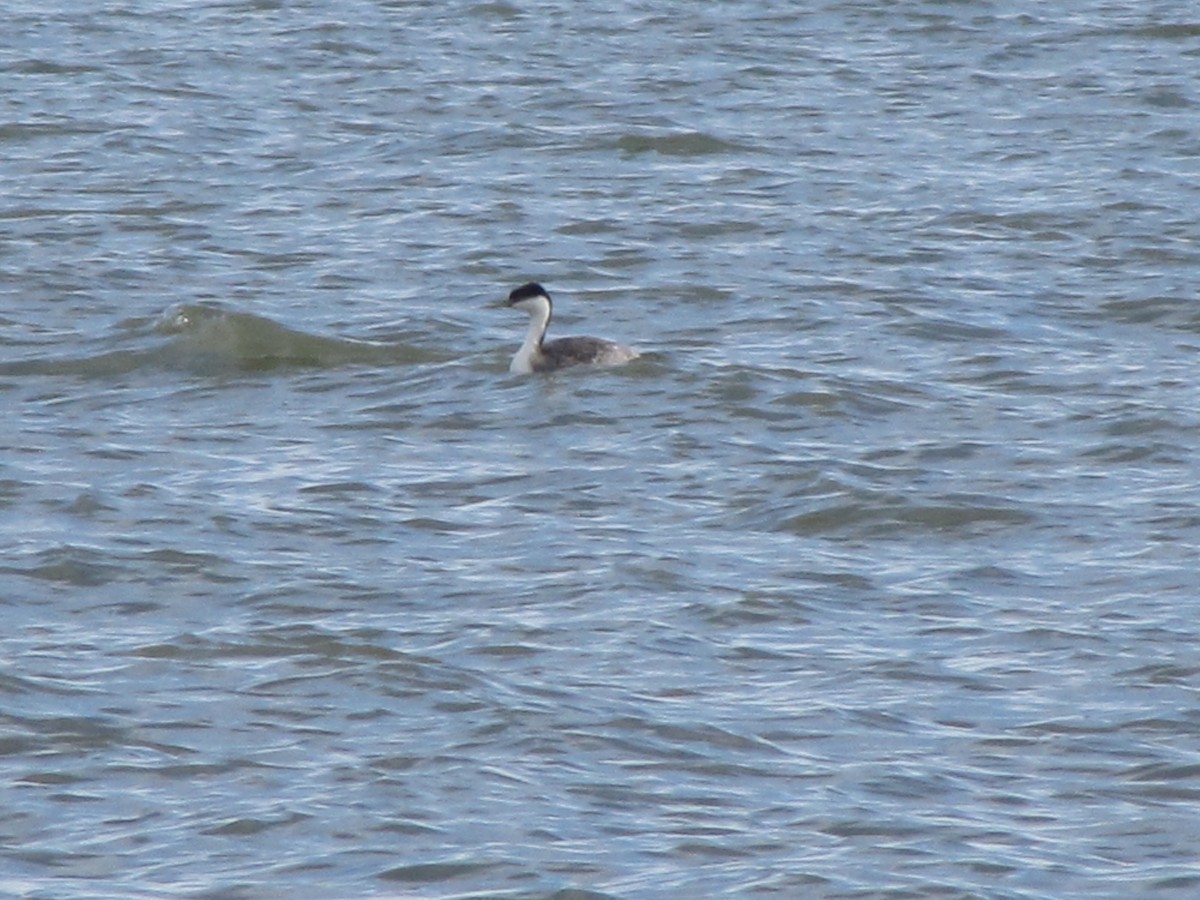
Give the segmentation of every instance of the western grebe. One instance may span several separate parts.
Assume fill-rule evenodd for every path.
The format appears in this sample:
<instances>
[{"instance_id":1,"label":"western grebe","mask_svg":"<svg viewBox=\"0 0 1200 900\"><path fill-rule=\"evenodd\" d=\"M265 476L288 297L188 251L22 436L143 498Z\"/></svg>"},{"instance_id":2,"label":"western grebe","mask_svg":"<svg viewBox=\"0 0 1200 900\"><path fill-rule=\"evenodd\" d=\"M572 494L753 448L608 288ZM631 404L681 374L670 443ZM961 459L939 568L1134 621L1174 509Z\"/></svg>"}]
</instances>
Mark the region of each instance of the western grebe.
<instances>
[{"instance_id":1,"label":"western grebe","mask_svg":"<svg viewBox=\"0 0 1200 900\"><path fill-rule=\"evenodd\" d=\"M527 312L530 318L530 325L524 341L511 362L510 372L523 374L557 369L582 364L601 366L614 366L630 361L639 355L636 350L605 340L593 337L567 337L546 341L545 335L552 316L552 300L540 283L529 282L513 290L504 305Z\"/></svg>"}]
</instances>

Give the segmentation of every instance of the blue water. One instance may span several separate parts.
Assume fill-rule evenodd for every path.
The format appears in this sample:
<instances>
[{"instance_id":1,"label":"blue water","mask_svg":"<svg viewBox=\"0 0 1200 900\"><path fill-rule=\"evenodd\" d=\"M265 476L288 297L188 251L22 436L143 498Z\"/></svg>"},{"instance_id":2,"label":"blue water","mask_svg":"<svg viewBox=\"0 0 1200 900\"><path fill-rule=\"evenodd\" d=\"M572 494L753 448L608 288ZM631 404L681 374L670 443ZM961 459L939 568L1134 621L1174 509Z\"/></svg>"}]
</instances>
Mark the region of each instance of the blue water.
<instances>
[{"instance_id":1,"label":"blue water","mask_svg":"<svg viewBox=\"0 0 1200 900\"><path fill-rule=\"evenodd\" d=\"M10 3L0 49L0 515L0 894L33 898L140 897L1192 897L1200 893L1200 642L1196 612L1200 183L1200 22L1190 5L1026 4L628 4L615 11L552 3L144 3L94 9ZM554 334L591 333L638 346L643 357L620 369L510 376L525 320L492 304L532 278L555 294Z\"/></svg>"}]
</instances>

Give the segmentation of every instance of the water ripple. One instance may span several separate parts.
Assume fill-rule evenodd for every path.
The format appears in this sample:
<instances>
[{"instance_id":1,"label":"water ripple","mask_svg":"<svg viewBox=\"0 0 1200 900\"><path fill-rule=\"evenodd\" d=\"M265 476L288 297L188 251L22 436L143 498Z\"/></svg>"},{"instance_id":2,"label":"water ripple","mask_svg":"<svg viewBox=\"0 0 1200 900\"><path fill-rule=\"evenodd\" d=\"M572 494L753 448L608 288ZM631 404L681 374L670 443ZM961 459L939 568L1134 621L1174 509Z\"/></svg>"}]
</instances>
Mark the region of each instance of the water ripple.
<instances>
[{"instance_id":1,"label":"water ripple","mask_svg":"<svg viewBox=\"0 0 1200 900\"><path fill-rule=\"evenodd\" d=\"M0 435L0 602L5 612L1 757L8 790L0 891L21 895L673 897L681 894L1185 897L1195 893L1195 701L1196 363L1195 16L1179 2L1117 10L1084 0L1054 13L968 5L559 9L545 3L355 4L329 11L261 2L53 11L21 1L7 15L0 67L13 86L1 125L0 390L10 422ZM524 324L488 305L531 277L553 286L556 333L595 333L639 345L645 356L624 369L522 378L506 373Z\"/></svg>"}]
</instances>

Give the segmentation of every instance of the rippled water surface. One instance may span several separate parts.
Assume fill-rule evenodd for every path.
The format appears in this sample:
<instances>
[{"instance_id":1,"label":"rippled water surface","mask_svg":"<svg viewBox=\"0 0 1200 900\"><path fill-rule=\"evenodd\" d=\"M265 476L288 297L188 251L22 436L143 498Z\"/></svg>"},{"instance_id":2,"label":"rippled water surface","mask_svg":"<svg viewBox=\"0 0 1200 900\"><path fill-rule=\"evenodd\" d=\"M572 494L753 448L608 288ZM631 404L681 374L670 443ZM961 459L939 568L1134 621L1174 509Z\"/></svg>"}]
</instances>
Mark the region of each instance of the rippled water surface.
<instances>
[{"instance_id":1,"label":"rippled water surface","mask_svg":"<svg viewBox=\"0 0 1200 900\"><path fill-rule=\"evenodd\" d=\"M0 894L31 897L1193 897L1200 893L1200 640L1197 588L1200 319L1200 17L1192 3L673 3L171 2L48 4L9 3L0 42L0 582ZM492 302L533 278L556 296L555 333L594 333L638 345L644 356L625 368L523 377L506 372L526 323Z\"/></svg>"}]
</instances>

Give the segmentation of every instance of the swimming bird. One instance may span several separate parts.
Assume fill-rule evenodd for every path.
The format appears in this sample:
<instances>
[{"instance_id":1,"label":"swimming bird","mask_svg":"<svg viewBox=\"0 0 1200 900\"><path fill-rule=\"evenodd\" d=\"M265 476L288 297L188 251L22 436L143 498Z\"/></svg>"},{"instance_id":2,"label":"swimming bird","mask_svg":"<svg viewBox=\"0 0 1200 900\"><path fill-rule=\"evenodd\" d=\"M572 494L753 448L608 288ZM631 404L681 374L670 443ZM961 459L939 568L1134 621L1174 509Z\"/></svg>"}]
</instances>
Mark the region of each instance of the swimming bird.
<instances>
[{"instance_id":1,"label":"swimming bird","mask_svg":"<svg viewBox=\"0 0 1200 900\"><path fill-rule=\"evenodd\" d=\"M630 361L639 355L636 350L599 338L583 336L544 340L552 315L552 301L545 289L537 282L529 282L511 291L504 305L528 313L530 320L529 329L520 348L512 359L509 372L526 374L557 369L575 365L614 366Z\"/></svg>"}]
</instances>

